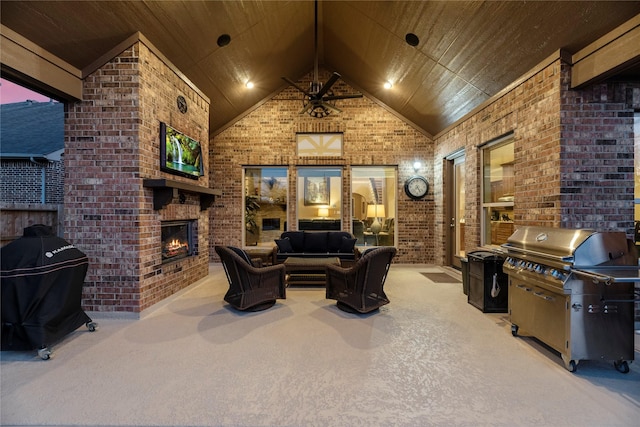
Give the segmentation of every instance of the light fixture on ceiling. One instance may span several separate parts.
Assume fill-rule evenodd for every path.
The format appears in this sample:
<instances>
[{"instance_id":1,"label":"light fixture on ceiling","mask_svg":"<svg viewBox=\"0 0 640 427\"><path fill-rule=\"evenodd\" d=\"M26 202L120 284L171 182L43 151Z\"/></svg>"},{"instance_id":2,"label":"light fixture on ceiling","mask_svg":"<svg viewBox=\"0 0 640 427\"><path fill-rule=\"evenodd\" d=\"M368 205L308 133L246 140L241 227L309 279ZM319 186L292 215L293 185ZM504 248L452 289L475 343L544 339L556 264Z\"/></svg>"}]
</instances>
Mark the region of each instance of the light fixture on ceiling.
<instances>
[{"instance_id":1,"label":"light fixture on ceiling","mask_svg":"<svg viewBox=\"0 0 640 427\"><path fill-rule=\"evenodd\" d=\"M393 85L391 81L386 81L384 84L384 88L386 89L390 89L394 86Z\"/></svg>"},{"instance_id":2,"label":"light fixture on ceiling","mask_svg":"<svg viewBox=\"0 0 640 427\"><path fill-rule=\"evenodd\" d=\"M252 89L254 87L254 83L251 81L247 81L245 85L247 87L245 88Z\"/></svg>"},{"instance_id":3,"label":"light fixture on ceiling","mask_svg":"<svg viewBox=\"0 0 640 427\"><path fill-rule=\"evenodd\" d=\"M217 44L219 47L223 47L229 44L231 40L231 39L230 35L226 34L223 34L219 36L217 40Z\"/></svg>"},{"instance_id":4,"label":"light fixture on ceiling","mask_svg":"<svg viewBox=\"0 0 640 427\"><path fill-rule=\"evenodd\" d=\"M406 43L413 47L417 46L419 43L419 39L417 35L413 33L407 33L405 37L405 39Z\"/></svg>"}]
</instances>

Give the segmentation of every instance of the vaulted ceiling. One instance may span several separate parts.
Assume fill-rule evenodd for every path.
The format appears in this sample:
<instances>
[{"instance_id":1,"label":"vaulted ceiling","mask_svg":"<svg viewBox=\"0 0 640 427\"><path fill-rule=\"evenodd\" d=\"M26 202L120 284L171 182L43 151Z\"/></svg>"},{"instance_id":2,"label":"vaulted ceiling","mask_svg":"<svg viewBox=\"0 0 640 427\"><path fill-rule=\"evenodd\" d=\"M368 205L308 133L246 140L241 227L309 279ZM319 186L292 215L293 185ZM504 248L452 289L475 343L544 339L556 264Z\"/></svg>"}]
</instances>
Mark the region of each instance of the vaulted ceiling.
<instances>
[{"instance_id":1,"label":"vaulted ceiling","mask_svg":"<svg viewBox=\"0 0 640 427\"><path fill-rule=\"evenodd\" d=\"M318 5L318 61L323 68L340 73L344 81L431 135L437 134L507 86L560 48L574 53L640 13L640 1L336 1L321 0ZM295 81L314 70L314 1L208 1L204 0L164 1L19 1L3 0L0 4L0 23L80 70L87 70L95 61L136 32L141 32L211 100L210 132L214 134L289 85L280 77L286 76ZM408 33L415 34L419 41L415 47L405 41ZM228 44L220 47L217 41L224 34L231 36ZM247 80L254 81L255 87L249 91L245 86ZM394 83L389 91L382 88L385 81ZM350 100L340 100L336 106L346 105Z\"/></svg>"}]
</instances>

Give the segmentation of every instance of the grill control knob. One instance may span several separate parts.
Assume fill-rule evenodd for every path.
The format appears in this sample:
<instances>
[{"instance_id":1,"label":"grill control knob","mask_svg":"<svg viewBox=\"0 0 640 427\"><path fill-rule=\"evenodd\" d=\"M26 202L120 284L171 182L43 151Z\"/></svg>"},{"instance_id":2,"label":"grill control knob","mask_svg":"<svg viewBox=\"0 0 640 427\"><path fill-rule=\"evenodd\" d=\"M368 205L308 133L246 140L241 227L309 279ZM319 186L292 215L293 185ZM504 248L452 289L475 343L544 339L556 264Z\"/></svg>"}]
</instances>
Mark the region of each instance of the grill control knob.
<instances>
[{"instance_id":1,"label":"grill control knob","mask_svg":"<svg viewBox=\"0 0 640 427\"><path fill-rule=\"evenodd\" d=\"M544 272L544 269L542 265L536 265L535 268L535 272L540 274Z\"/></svg>"}]
</instances>

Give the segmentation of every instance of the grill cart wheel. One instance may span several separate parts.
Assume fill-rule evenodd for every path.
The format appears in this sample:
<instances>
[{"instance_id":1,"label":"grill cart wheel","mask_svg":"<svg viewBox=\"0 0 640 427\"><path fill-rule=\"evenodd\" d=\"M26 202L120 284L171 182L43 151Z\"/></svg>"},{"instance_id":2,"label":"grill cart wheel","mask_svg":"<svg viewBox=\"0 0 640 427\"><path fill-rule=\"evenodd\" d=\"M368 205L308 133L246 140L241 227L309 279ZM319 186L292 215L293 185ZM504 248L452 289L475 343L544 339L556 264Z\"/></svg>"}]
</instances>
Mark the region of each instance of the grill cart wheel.
<instances>
[{"instance_id":1,"label":"grill cart wheel","mask_svg":"<svg viewBox=\"0 0 640 427\"><path fill-rule=\"evenodd\" d=\"M614 366L616 370L622 373L628 373L630 369L629 368L628 362L624 360L620 361L614 361Z\"/></svg>"},{"instance_id":2,"label":"grill cart wheel","mask_svg":"<svg viewBox=\"0 0 640 427\"><path fill-rule=\"evenodd\" d=\"M98 326L99 325L95 322L87 322L86 325L87 329L91 332L95 332L97 330Z\"/></svg>"},{"instance_id":3,"label":"grill cart wheel","mask_svg":"<svg viewBox=\"0 0 640 427\"><path fill-rule=\"evenodd\" d=\"M574 373L577 369L578 361L574 360L569 360L566 355L562 355L562 359L564 363L565 368L570 372Z\"/></svg>"},{"instance_id":4,"label":"grill cart wheel","mask_svg":"<svg viewBox=\"0 0 640 427\"><path fill-rule=\"evenodd\" d=\"M38 355L41 359L45 360L49 360L51 358L52 352L49 348L45 347L38 350Z\"/></svg>"},{"instance_id":5,"label":"grill cart wheel","mask_svg":"<svg viewBox=\"0 0 640 427\"><path fill-rule=\"evenodd\" d=\"M512 336L516 337L518 335L518 331L519 327L515 324L511 326L511 330Z\"/></svg>"}]
</instances>

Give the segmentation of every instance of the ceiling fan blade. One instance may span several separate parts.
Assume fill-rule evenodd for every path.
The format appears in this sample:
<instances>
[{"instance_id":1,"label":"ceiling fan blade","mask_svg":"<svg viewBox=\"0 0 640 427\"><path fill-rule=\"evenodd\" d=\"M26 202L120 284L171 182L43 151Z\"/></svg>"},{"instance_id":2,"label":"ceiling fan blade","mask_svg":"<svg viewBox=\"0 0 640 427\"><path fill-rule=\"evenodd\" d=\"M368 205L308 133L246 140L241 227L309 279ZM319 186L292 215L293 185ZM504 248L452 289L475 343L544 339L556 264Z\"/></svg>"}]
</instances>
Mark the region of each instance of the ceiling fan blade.
<instances>
[{"instance_id":1,"label":"ceiling fan blade","mask_svg":"<svg viewBox=\"0 0 640 427\"><path fill-rule=\"evenodd\" d=\"M300 114L304 114L311 110L313 107L314 109L314 104L310 102L309 101L299 113Z\"/></svg>"},{"instance_id":2,"label":"ceiling fan blade","mask_svg":"<svg viewBox=\"0 0 640 427\"><path fill-rule=\"evenodd\" d=\"M322 87L318 93L316 95L320 98L329 91L331 87L341 76L336 72L334 72L327 82Z\"/></svg>"},{"instance_id":3,"label":"ceiling fan blade","mask_svg":"<svg viewBox=\"0 0 640 427\"><path fill-rule=\"evenodd\" d=\"M342 110L328 103L322 102L321 105L326 108L336 113L341 113L342 111Z\"/></svg>"},{"instance_id":4,"label":"ceiling fan blade","mask_svg":"<svg viewBox=\"0 0 640 427\"><path fill-rule=\"evenodd\" d=\"M323 101L328 101L344 99L362 98L364 96L361 94L348 94L344 95L340 95L328 96L323 97Z\"/></svg>"},{"instance_id":5,"label":"ceiling fan blade","mask_svg":"<svg viewBox=\"0 0 640 427\"><path fill-rule=\"evenodd\" d=\"M306 96L311 97L312 95L306 90L300 87L299 85L288 78L286 77L282 77L283 81L284 80L299 91L305 94Z\"/></svg>"}]
</instances>

